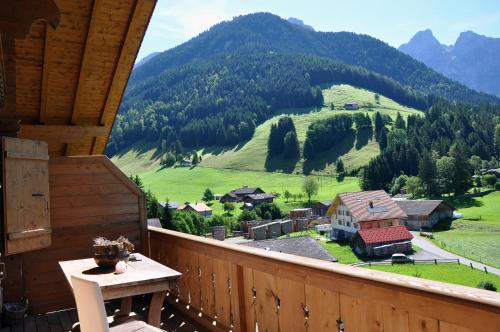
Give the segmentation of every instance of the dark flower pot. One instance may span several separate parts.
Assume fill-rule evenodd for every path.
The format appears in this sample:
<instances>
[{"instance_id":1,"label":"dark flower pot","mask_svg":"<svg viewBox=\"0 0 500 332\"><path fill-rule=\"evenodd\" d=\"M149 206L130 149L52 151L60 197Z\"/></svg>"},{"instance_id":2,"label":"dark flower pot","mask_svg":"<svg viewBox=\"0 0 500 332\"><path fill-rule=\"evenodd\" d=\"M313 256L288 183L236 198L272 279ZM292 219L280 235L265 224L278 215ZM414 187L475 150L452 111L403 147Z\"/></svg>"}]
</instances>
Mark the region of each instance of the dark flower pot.
<instances>
[{"instance_id":1,"label":"dark flower pot","mask_svg":"<svg viewBox=\"0 0 500 332\"><path fill-rule=\"evenodd\" d=\"M99 267L107 267L105 268L113 267L117 264L120 259L120 253L119 249L117 245L94 245L94 259L96 263Z\"/></svg>"}]
</instances>

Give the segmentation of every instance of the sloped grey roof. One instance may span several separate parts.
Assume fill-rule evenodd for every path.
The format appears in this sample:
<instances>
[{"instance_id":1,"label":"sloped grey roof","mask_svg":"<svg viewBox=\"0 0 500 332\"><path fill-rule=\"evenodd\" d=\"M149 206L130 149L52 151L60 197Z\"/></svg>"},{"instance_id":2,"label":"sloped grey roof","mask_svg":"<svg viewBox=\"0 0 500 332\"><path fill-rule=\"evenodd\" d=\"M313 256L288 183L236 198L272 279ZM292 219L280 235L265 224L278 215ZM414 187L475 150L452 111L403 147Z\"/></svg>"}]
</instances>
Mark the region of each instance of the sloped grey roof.
<instances>
[{"instance_id":1,"label":"sloped grey roof","mask_svg":"<svg viewBox=\"0 0 500 332\"><path fill-rule=\"evenodd\" d=\"M449 207L447 203L442 200L395 200L396 204L408 215L417 216L427 216L431 214L439 205L444 204Z\"/></svg>"},{"instance_id":2,"label":"sloped grey roof","mask_svg":"<svg viewBox=\"0 0 500 332\"><path fill-rule=\"evenodd\" d=\"M272 194L268 193L265 193L261 194L250 194L246 196L254 200L261 200L273 198L274 200L275 196Z\"/></svg>"},{"instance_id":3,"label":"sloped grey roof","mask_svg":"<svg viewBox=\"0 0 500 332\"><path fill-rule=\"evenodd\" d=\"M150 226L162 228L160 221L160 219L158 218L150 218L146 220L148 221L147 222L148 226Z\"/></svg>"},{"instance_id":4,"label":"sloped grey roof","mask_svg":"<svg viewBox=\"0 0 500 332\"><path fill-rule=\"evenodd\" d=\"M261 191L263 190L258 187L244 187L236 189L230 192L234 193L232 194L241 195L250 194L254 194L257 190Z\"/></svg>"},{"instance_id":5,"label":"sloped grey roof","mask_svg":"<svg viewBox=\"0 0 500 332\"><path fill-rule=\"evenodd\" d=\"M319 242L319 241L309 236L298 236L300 237L295 237L257 241L241 244L247 246L285 253L305 257L319 259L327 261L336 262L338 259L331 255Z\"/></svg>"}]
</instances>

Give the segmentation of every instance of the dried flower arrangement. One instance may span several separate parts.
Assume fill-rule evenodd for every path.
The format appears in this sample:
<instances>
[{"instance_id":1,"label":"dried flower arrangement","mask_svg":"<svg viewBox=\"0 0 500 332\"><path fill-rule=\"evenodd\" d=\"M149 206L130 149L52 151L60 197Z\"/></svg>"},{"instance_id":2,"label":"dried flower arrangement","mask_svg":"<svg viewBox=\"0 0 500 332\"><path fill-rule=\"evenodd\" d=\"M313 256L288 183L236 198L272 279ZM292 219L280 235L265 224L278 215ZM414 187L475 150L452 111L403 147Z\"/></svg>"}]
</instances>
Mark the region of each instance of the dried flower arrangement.
<instances>
[{"instance_id":1,"label":"dried flower arrangement","mask_svg":"<svg viewBox=\"0 0 500 332\"><path fill-rule=\"evenodd\" d=\"M116 246L120 252L124 251L133 252L134 248L134 246L126 237L122 236L121 236L116 240L109 240L104 237L98 237L94 238L93 243L94 241L94 246L108 246L106 247Z\"/></svg>"},{"instance_id":2,"label":"dried flower arrangement","mask_svg":"<svg viewBox=\"0 0 500 332\"><path fill-rule=\"evenodd\" d=\"M128 261L130 253L134 251L134 246L125 236L121 236L116 240L109 240L103 237L97 237L93 239L94 247L94 258L97 264L102 267L109 267L114 266L120 260Z\"/></svg>"}]
</instances>

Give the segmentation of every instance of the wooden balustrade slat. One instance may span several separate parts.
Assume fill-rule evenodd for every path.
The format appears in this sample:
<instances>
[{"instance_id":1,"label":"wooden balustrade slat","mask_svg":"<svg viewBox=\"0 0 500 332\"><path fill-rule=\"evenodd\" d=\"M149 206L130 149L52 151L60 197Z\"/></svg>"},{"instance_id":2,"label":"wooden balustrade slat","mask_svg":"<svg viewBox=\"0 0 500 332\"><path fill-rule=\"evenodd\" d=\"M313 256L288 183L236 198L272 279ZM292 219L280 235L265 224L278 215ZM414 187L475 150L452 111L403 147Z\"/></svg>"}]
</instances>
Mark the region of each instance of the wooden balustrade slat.
<instances>
[{"instance_id":1,"label":"wooden balustrade slat","mask_svg":"<svg viewBox=\"0 0 500 332\"><path fill-rule=\"evenodd\" d=\"M278 331L278 316L276 310L276 302L277 288L276 277L272 274L255 270L253 271L254 285L256 292L256 306L255 310L259 331Z\"/></svg>"},{"instance_id":2,"label":"wooden balustrade slat","mask_svg":"<svg viewBox=\"0 0 500 332\"><path fill-rule=\"evenodd\" d=\"M244 308L244 312L242 316L246 317L245 318L245 326L247 332L255 331L256 319L256 298L254 301L253 293L253 289L255 288L253 272L253 269L244 267L242 268L243 284L242 286L243 290L240 294L243 294Z\"/></svg>"},{"instance_id":3,"label":"wooden balustrade slat","mask_svg":"<svg viewBox=\"0 0 500 332\"><path fill-rule=\"evenodd\" d=\"M243 285L244 287L243 278L243 268L235 264L230 264L231 291L230 297L231 305L230 312L231 318L231 323L235 332L240 332L245 329L241 327L246 325L244 310L244 293ZM243 315L240 315L240 312L243 312Z\"/></svg>"},{"instance_id":4,"label":"wooden balustrade slat","mask_svg":"<svg viewBox=\"0 0 500 332\"><path fill-rule=\"evenodd\" d=\"M345 330L354 332L373 331L384 331L382 309L382 305L379 303L363 300L345 295L341 294L340 297L340 304L341 318L345 325Z\"/></svg>"},{"instance_id":5,"label":"wooden balustrade slat","mask_svg":"<svg viewBox=\"0 0 500 332\"><path fill-rule=\"evenodd\" d=\"M438 332L439 330L438 325L438 321L437 320L428 318L413 314L409 314L409 328L410 332Z\"/></svg>"},{"instance_id":6,"label":"wooden balustrade slat","mask_svg":"<svg viewBox=\"0 0 500 332\"><path fill-rule=\"evenodd\" d=\"M339 298L339 294L319 287L306 284L305 291L306 304L309 310L309 317L307 330L310 332L319 331L337 331L337 321L340 317Z\"/></svg>"},{"instance_id":7,"label":"wooden balustrade slat","mask_svg":"<svg viewBox=\"0 0 500 332\"><path fill-rule=\"evenodd\" d=\"M281 331L306 332L306 328L304 316L303 306L305 302L305 284L285 278L281 277L277 278L278 290L278 295L280 299L280 305L279 324Z\"/></svg>"},{"instance_id":8,"label":"wooden balustrade slat","mask_svg":"<svg viewBox=\"0 0 500 332\"><path fill-rule=\"evenodd\" d=\"M223 260L214 258L213 261L213 270L215 278L215 301L216 307L217 321L222 322L226 326L231 326L230 315L230 300L229 287L228 283L230 278L230 266L228 262Z\"/></svg>"},{"instance_id":9,"label":"wooden balustrade slat","mask_svg":"<svg viewBox=\"0 0 500 332\"><path fill-rule=\"evenodd\" d=\"M384 332L405 332L409 331L409 321L408 312L403 310L398 309L392 306L384 305L383 308L383 320Z\"/></svg>"},{"instance_id":10,"label":"wooden balustrade slat","mask_svg":"<svg viewBox=\"0 0 500 332\"><path fill-rule=\"evenodd\" d=\"M198 273L199 267L198 258L198 254L194 252L189 250L187 255L190 268L189 278L188 281L190 297L191 303L193 307L199 309L201 308L200 289L201 288L200 279Z\"/></svg>"},{"instance_id":11,"label":"wooden balustrade slat","mask_svg":"<svg viewBox=\"0 0 500 332\"><path fill-rule=\"evenodd\" d=\"M215 315L215 303L214 299L215 297L213 285L213 281L212 277L213 269L212 265L213 261L212 257L203 254L199 254L199 263L201 270L201 291L202 309L203 313L213 318Z\"/></svg>"}]
</instances>

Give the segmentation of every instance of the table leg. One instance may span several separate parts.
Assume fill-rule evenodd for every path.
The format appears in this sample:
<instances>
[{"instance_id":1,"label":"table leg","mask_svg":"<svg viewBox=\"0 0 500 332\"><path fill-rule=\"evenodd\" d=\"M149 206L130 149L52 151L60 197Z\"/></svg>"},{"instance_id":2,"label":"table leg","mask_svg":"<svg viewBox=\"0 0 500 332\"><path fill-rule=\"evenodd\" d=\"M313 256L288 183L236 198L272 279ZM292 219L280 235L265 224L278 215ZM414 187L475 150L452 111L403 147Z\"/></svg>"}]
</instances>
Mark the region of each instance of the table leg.
<instances>
[{"instance_id":1,"label":"table leg","mask_svg":"<svg viewBox=\"0 0 500 332\"><path fill-rule=\"evenodd\" d=\"M132 309L132 297L125 297L121 299L121 305L119 311L118 311L114 314L114 318L117 319L124 317L129 317L130 314Z\"/></svg>"},{"instance_id":2,"label":"table leg","mask_svg":"<svg viewBox=\"0 0 500 332\"><path fill-rule=\"evenodd\" d=\"M162 309L165 297L166 291L161 291L153 293L151 301L149 308L148 319L148 324L159 328L160 327L161 317L161 309Z\"/></svg>"}]
</instances>

